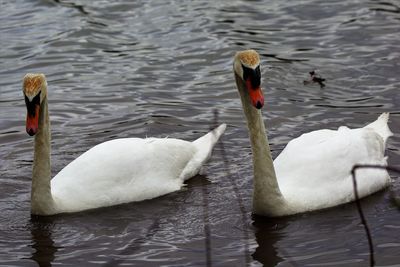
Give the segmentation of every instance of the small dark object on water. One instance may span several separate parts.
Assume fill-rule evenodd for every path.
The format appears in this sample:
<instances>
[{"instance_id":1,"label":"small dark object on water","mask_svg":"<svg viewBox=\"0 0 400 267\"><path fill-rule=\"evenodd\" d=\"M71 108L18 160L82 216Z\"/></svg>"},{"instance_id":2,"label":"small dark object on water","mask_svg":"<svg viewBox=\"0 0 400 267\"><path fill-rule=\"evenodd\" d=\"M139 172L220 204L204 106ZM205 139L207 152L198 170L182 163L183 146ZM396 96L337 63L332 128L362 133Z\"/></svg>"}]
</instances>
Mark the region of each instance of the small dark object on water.
<instances>
[{"instance_id":1,"label":"small dark object on water","mask_svg":"<svg viewBox=\"0 0 400 267\"><path fill-rule=\"evenodd\" d=\"M324 81L327 79L321 77L317 75L315 71L311 71L309 72L310 76L310 80L305 80L304 83L306 85L310 83L317 83L319 84L321 88L325 87Z\"/></svg>"}]
</instances>

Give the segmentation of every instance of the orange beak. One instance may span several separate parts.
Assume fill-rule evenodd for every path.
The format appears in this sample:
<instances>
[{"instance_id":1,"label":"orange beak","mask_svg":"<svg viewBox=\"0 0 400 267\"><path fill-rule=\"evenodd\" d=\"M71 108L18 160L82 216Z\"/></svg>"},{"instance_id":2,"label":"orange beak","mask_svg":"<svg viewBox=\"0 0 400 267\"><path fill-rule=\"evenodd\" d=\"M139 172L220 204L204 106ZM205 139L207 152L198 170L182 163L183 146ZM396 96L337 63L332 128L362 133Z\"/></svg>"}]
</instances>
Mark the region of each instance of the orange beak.
<instances>
[{"instance_id":1,"label":"orange beak","mask_svg":"<svg viewBox=\"0 0 400 267\"><path fill-rule=\"evenodd\" d=\"M264 106L264 98L263 93L260 87L253 88L250 78L246 82L246 84L249 94L252 104L255 108L260 109Z\"/></svg>"},{"instance_id":2,"label":"orange beak","mask_svg":"<svg viewBox=\"0 0 400 267\"><path fill-rule=\"evenodd\" d=\"M38 129L39 119L40 107L39 105L35 105L33 112L28 112L26 120L26 132L31 136L35 135L37 133Z\"/></svg>"}]
</instances>

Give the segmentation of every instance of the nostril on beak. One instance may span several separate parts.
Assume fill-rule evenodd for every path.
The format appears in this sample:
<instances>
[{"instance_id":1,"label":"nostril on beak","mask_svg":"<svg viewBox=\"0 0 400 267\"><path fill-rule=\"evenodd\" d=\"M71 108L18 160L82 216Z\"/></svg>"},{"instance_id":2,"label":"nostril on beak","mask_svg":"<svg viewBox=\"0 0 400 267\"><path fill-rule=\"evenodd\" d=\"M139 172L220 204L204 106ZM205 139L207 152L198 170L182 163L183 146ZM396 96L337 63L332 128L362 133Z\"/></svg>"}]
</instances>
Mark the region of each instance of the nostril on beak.
<instances>
[{"instance_id":1,"label":"nostril on beak","mask_svg":"<svg viewBox=\"0 0 400 267\"><path fill-rule=\"evenodd\" d=\"M31 128L29 129L27 129L27 133L31 136L33 136L35 133L33 129Z\"/></svg>"}]
</instances>

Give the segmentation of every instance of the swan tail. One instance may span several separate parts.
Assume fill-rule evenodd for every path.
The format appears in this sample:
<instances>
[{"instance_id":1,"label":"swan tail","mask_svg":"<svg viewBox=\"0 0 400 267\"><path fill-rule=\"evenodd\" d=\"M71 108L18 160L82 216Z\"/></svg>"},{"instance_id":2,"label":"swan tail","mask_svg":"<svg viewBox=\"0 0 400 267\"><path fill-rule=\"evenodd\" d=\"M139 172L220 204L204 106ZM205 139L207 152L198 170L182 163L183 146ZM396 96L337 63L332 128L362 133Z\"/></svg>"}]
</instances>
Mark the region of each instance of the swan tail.
<instances>
[{"instance_id":1,"label":"swan tail","mask_svg":"<svg viewBox=\"0 0 400 267\"><path fill-rule=\"evenodd\" d=\"M220 137L224 132L226 128L226 124L222 124L216 128L205 135L201 137L194 141L193 142L194 145L200 150L206 150L210 152Z\"/></svg>"},{"instance_id":2,"label":"swan tail","mask_svg":"<svg viewBox=\"0 0 400 267\"><path fill-rule=\"evenodd\" d=\"M226 124L222 124L216 128L205 135L192 142L192 143L196 148L196 152L193 157L188 163L182 173L181 176L182 179L185 180L195 175L199 172L202 165L206 161L210 158L212 150L215 145L221 136L224 132L226 128Z\"/></svg>"},{"instance_id":3,"label":"swan tail","mask_svg":"<svg viewBox=\"0 0 400 267\"><path fill-rule=\"evenodd\" d=\"M386 144L386 140L391 136L393 135L388 125L389 113L382 113L378 118L377 120L371 123L364 127L365 128L371 128L383 138L384 142L384 144Z\"/></svg>"}]
</instances>

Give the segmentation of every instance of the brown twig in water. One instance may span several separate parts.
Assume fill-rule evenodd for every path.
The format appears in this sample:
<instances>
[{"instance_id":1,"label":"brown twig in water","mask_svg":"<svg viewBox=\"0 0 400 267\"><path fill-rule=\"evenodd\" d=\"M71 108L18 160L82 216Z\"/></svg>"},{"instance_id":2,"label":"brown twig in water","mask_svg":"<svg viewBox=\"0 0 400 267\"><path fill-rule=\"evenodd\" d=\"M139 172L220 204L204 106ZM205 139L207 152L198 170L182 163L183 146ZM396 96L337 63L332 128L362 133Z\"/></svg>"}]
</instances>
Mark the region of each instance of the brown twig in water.
<instances>
[{"instance_id":1,"label":"brown twig in water","mask_svg":"<svg viewBox=\"0 0 400 267\"><path fill-rule=\"evenodd\" d=\"M232 178L232 174L229 165L225 151L225 148L223 142L219 142L219 146L221 147L221 153L222 159L224 163L227 174L228 177L237 200L242 219L242 224L246 226L247 220L247 213L243 202L241 197L240 196L239 189L238 187ZM251 256L249 252L249 244L248 242L249 238L249 234L247 231L243 231L243 233L244 249L246 266L250 266L251 258ZM215 126L219 125L219 114L217 109L215 109L214 112L214 126Z\"/></svg>"},{"instance_id":2,"label":"brown twig in water","mask_svg":"<svg viewBox=\"0 0 400 267\"><path fill-rule=\"evenodd\" d=\"M202 185L203 206L203 216L204 228L205 240L206 260L206 265L207 267L211 267L212 265L211 250L211 233L209 217L209 208L208 195L208 191L206 181L205 182L203 178Z\"/></svg>"},{"instance_id":3,"label":"brown twig in water","mask_svg":"<svg viewBox=\"0 0 400 267\"><path fill-rule=\"evenodd\" d=\"M357 164L355 165L354 165L351 171L353 184L353 187L357 209L362 223L364 227L367 237L369 246L370 260L370 266L373 267L375 264L373 242L369 228L365 217L362 208L360 200L358 193L357 184L355 173L357 169L365 168L386 169L384 170L400 173L400 169L390 166L375 165L369 164ZM393 195L392 198L396 199Z\"/></svg>"}]
</instances>

